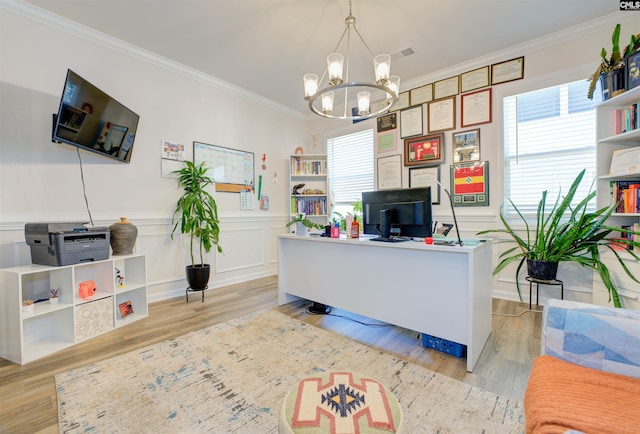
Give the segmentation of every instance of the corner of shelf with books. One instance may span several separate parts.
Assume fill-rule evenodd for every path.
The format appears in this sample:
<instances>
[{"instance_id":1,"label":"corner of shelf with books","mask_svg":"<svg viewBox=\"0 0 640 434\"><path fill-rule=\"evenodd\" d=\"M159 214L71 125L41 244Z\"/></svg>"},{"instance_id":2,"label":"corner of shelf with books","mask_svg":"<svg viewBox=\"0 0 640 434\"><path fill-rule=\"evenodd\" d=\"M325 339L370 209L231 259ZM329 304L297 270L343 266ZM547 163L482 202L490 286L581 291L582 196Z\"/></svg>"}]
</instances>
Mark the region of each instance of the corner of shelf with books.
<instances>
[{"instance_id":1,"label":"corner of shelf with books","mask_svg":"<svg viewBox=\"0 0 640 434\"><path fill-rule=\"evenodd\" d=\"M597 141L596 146L596 170L597 174L596 191L596 202L598 209L620 202L619 208L612 214L607 223L610 226L636 230L640 225L640 116L638 112L640 103L640 86L609 99L596 106ZM616 260L605 255L603 259L610 270L612 278L617 284L623 307L638 306L638 293L631 289L638 285L625 281L625 273L620 270ZM607 291L600 279L598 273L594 271L593 282L593 304L610 305ZM640 263L630 256L624 262L637 275L640 271ZM622 236L622 233L617 232L611 236Z\"/></svg>"},{"instance_id":2,"label":"corner of shelf with books","mask_svg":"<svg viewBox=\"0 0 640 434\"><path fill-rule=\"evenodd\" d=\"M640 102L640 86L617 96L609 99L596 107L597 129L596 169L597 173L597 207L609 206L614 199L614 189L617 193L619 187L623 190L640 179L640 127L640 117L637 112Z\"/></svg>"},{"instance_id":3,"label":"corner of shelf with books","mask_svg":"<svg viewBox=\"0 0 640 434\"><path fill-rule=\"evenodd\" d=\"M328 198L329 185L328 181L327 158L326 154L295 154L290 156L289 184L290 192L290 213L292 216L299 213L304 213L308 219L318 224L327 224L330 204Z\"/></svg>"}]
</instances>

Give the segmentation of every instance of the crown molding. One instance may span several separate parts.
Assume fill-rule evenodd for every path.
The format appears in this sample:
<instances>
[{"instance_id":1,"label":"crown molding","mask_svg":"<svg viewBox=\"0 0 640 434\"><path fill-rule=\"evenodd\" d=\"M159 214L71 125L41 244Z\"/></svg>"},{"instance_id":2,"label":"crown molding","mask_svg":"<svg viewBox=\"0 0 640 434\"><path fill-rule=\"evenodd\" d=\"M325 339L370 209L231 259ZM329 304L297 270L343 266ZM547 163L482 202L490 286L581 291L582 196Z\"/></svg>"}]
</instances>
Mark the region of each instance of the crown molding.
<instances>
[{"instance_id":1,"label":"crown molding","mask_svg":"<svg viewBox=\"0 0 640 434\"><path fill-rule=\"evenodd\" d=\"M560 43L581 38L588 34L604 30L611 30L619 22L622 26L626 22L632 21L638 18L638 14L620 11L584 23L519 44L449 67L404 82L401 87L403 92L436 80L458 74L462 71L471 70L498 62L522 56L535 51L556 45Z\"/></svg>"},{"instance_id":2,"label":"crown molding","mask_svg":"<svg viewBox=\"0 0 640 434\"><path fill-rule=\"evenodd\" d=\"M225 81L159 55L153 52L144 49L55 14L21 0L0 0L0 7L22 16L65 32L85 40L164 69L168 70L194 80L211 87L215 88L268 107L289 116L303 120L307 120L307 116L290 108Z\"/></svg>"}]
</instances>

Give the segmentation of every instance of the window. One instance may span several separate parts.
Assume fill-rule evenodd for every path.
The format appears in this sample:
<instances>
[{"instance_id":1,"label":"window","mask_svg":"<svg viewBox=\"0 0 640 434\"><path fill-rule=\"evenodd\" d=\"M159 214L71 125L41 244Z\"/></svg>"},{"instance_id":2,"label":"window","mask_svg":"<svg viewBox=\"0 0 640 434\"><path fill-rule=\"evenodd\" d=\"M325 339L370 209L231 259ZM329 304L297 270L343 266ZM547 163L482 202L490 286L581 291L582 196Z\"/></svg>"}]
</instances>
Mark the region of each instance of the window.
<instances>
[{"instance_id":1,"label":"window","mask_svg":"<svg viewBox=\"0 0 640 434\"><path fill-rule=\"evenodd\" d=\"M548 207L552 207L559 193L566 192L574 179L582 169L586 169L586 173L576 197L581 198L588 194L596 173L596 123L594 105L599 101L587 99L588 81L576 82L504 98L504 136L505 150L504 160L505 196L511 199L525 216L535 216L538 204L543 190L548 190L547 203ZM515 217L515 211L505 199L505 215ZM595 201L592 201L588 209L595 210Z\"/></svg>"},{"instance_id":2,"label":"window","mask_svg":"<svg viewBox=\"0 0 640 434\"><path fill-rule=\"evenodd\" d=\"M327 141L327 155L329 175L330 191L334 207L333 210L344 215L348 212L352 212L352 207L355 202L361 200L361 192L374 190L374 136L373 129L332 138Z\"/></svg>"}]
</instances>

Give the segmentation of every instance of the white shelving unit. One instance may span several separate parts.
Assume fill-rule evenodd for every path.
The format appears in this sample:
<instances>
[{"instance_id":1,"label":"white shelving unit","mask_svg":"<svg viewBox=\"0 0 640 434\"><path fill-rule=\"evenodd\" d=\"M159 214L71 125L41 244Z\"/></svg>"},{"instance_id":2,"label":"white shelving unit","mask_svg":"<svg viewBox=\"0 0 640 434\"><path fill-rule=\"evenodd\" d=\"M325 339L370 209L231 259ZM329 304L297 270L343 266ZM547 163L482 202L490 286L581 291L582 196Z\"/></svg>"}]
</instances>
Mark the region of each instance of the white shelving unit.
<instances>
[{"instance_id":1,"label":"white shelving unit","mask_svg":"<svg viewBox=\"0 0 640 434\"><path fill-rule=\"evenodd\" d=\"M620 175L609 175L613 151L618 149L640 147L640 128L618 134L613 134L613 114L616 109L627 109L630 105L640 101L640 86L622 94L605 101L596 108L597 124L597 207L599 208L613 204L611 183L620 180L640 180L640 166L637 172ZM614 284L618 290L623 307L634 309L640 309L640 285L629 278L624 271L612 253L603 253L603 259L610 271ZM594 271L593 280L593 303L601 305L611 305L608 293L602 282L598 273ZM612 226L632 225L640 222L640 213L614 213L607 223ZM625 263L636 276L640 276L640 263L625 252L621 252Z\"/></svg>"},{"instance_id":2,"label":"white shelving unit","mask_svg":"<svg viewBox=\"0 0 640 434\"><path fill-rule=\"evenodd\" d=\"M116 256L107 260L57 267L34 265L0 269L0 357L22 365L61 350L77 343L110 331L117 327L142 319L148 315L148 302L146 270L146 256L142 255ZM81 298L78 290L80 282L93 279L97 290L89 300ZM53 305L47 300L50 288L60 288L59 302ZM123 317L120 312L119 304L131 301L134 313ZM36 300L33 312L22 312L22 299ZM116 266L124 277L124 286L116 285Z\"/></svg>"},{"instance_id":3,"label":"white shelving unit","mask_svg":"<svg viewBox=\"0 0 640 434\"><path fill-rule=\"evenodd\" d=\"M290 213L292 217L298 213L305 213L306 217L315 223L326 225L328 222L328 214L330 210L329 195L328 197L329 186L327 174L327 159L325 154L296 154L290 156L290 180L289 184L290 200ZM293 190L295 186L301 184L305 184L300 190L300 194L294 194ZM291 225L291 232L295 231L295 225Z\"/></svg>"}]
</instances>

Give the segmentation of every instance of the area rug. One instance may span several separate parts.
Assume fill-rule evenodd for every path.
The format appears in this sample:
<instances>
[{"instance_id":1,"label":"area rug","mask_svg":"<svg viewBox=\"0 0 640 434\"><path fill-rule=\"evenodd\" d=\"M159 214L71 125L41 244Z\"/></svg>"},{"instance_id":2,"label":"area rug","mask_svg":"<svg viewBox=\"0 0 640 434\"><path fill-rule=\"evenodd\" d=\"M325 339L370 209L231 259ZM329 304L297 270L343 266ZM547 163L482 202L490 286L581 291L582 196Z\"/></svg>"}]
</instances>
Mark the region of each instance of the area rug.
<instances>
[{"instance_id":1,"label":"area rug","mask_svg":"<svg viewBox=\"0 0 640 434\"><path fill-rule=\"evenodd\" d=\"M59 430L63 433L91 432L96 433L277 433L280 407L289 389L302 378L321 372L347 370L363 373L381 382L398 399L404 414L405 433L518 433L524 431L522 404L455 380L403 360L396 356L289 317L274 310L266 310L194 332L55 376L58 399Z\"/></svg>"}]
</instances>

